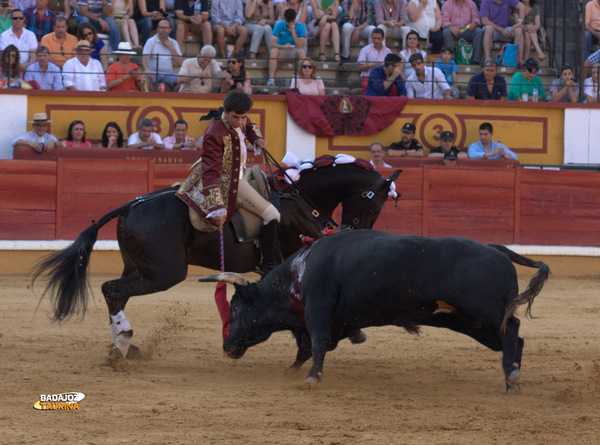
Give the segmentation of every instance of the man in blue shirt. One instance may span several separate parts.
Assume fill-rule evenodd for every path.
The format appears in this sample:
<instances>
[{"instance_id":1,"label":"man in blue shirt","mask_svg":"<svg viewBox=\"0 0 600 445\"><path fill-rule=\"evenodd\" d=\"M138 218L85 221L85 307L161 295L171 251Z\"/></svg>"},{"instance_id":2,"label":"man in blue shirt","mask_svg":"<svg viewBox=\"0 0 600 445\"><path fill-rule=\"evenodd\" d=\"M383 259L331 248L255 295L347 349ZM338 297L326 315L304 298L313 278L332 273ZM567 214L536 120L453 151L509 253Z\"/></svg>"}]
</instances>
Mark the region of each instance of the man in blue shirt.
<instances>
[{"instance_id":1,"label":"man in blue shirt","mask_svg":"<svg viewBox=\"0 0 600 445\"><path fill-rule=\"evenodd\" d=\"M471 159L508 159L517 160L517 155L500 142L492 141L493 133L493 126L489 123L485 122L480 125L479 129L480 141L471 144L468 148L468 157Z\"/></svg>"},{"instance_id":2,"label":"man in blue shirt","mask_svg":"<svg viewBox=\"0 0 600 445\"><path fill-rule=\"evenodd\" d=\"M467 87L467 99L488 100L507 100L507 91L506 82L502 75L499 75L497 71L497 63L492 59L486 59L483 66L483 71L472 76Z\"/></svg>"},{"instance_id":3,"label":"man in blue shirt","mask_svg":"<svg viewBox=\"0 0 600 445\"><path fill-rule=\"evenodd\" d=\"M266 86L275 86L274 78L277 68L278 59L300 59L305 58L306 34L306 26L296 21L297 12L294 9L290 8L284 11L284 20L277 22L273 29L273 34L271 38L271 47L269 63L269 78Z\"/></svg>"},{"instance_id":4,"label":"man in blue shirt","mask_svg":"<svg viewBox=\"0 0 600 445\"><path fill-rule=\"evenodd\" d=\"M365 96L407 96L406 88L401 76L403 69L401 65L402 59L396 54L390 53L385 56L384 65L373 68L370 74L367 88Z\"/></svg>"},{"instance_id":5,"label":"man in blue shirt","mask_svg":"<svg viewBox=\"0 0 600 445\"><path fill-rule=\"evenodd\" d=\"M24 80L28 82L35 81L42 90L62 90L63 88L62 78L60 69L54 64L49 61L49 49L44 46L39 46L36 52L37 61L28 67L24 76Z\"/></svg>"}]
</instances>

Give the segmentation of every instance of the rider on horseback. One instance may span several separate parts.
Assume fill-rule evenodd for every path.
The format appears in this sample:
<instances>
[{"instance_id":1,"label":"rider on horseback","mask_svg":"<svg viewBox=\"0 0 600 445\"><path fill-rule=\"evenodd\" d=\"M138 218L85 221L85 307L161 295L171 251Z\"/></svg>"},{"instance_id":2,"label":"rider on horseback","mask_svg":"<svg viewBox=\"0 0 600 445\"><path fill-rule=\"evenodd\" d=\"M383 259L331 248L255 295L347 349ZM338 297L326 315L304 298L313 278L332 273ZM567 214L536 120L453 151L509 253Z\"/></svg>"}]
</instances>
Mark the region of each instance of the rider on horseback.
<instances>
[{"instance_id":1,"label":"rider on horseback","mask_svg":"<svg viewBox=\"0 0 600 445\"><path fill-rule=\"evenodd\" d=\"M247 115L253 104L252 99L244 92L236 89L229 92L224 100L222 118L213 120L206 129L203 140L203 154L195 165L195 169L176 194L195 211L217 226L226 225L231 220L237 205L261 217L263 221L260 240L263 260L259 269L262 276L275 267L280 214L276 207L265 199L249 185L244 176L246 168L247 151L246 140L252 144L254 153L259 154L266 144L257 125L252 123Z\"/></svg>"}]
</instances>

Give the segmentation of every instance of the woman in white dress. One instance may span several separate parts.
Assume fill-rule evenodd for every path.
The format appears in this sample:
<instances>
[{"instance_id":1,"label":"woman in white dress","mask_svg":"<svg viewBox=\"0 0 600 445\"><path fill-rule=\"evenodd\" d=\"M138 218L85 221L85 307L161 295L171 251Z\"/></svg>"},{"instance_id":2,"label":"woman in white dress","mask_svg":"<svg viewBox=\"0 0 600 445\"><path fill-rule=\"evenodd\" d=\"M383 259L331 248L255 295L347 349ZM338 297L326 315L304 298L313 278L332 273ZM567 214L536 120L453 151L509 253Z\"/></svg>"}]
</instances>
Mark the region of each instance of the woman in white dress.
<instances>
[{"instance_id":1,"label":"woman in white dress","mask_svg":"<svg viewBox=\"0 0 600 445\"><path fill-rule=\"evenodd\" d=\"M444 41L442 26L442 17L440 9L436 0L407 0L407 11L408 19L406 25L413 30L417 31L421 39L428 40L432 42L432 54L440 54Z\"/></svg>"},{"instance_id":2,"label":"woman in white dress","mask_svg":"<svg viewBox=\"0 0 600 445\"><path fill-rule=\"evenodd\" d=\"M316 75L316 66L314 61L309 58L299 60L298 75L292 78L290 88L294 88L298 89L299 93L307 95L325 95L325 88L321 77Z\"/></svg>"}]
</instances>

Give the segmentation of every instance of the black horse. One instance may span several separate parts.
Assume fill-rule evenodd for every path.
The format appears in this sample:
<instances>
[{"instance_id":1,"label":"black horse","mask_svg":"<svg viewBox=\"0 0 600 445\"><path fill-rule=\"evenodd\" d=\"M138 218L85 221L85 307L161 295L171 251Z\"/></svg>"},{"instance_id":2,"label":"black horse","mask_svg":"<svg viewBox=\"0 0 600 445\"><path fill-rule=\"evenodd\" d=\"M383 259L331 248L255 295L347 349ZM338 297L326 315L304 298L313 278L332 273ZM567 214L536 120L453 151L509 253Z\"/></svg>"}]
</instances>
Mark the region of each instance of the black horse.
<instances>
[{"instance_id":1,"label":"black horse","mask_svg":"<svg viewBox=\"0 0 600 445\"><path fill-rule=\"evenodd\" d=\"M189 264L219 270L219 232L198 232L191 225L186 204L174 195L176 188L172 187L143 195L108 213L83 231L71 245L62 250L42 258L33 271L32 283L42 274L49 278L42 297L48 293L52 296L55 320L60 322L76 312L85 315L88 295L87 266L100 228L118 216L117 237L124 265L121 278L105 282L102 286L111 321L111 336L114 343L124 354L128 349L133 333L123 311L130 297L149 294L169 289L186 278ZM301 246L300 234L317 238L338 204L342 203L342 225L358 228L372 228L388 196L391 184L402 171L398 170L386 179L374 170L367 170L355 164L346 164L304 170L297 184L299 192L280 193L281 226L279 244L283 258L289 256ZM259 263L259 249L252 243L237 243L229 226L224 228L225 270L241 273L255 271ZM322 214L317 218L315 208ZM308 198L299 200L299 195Z\"/></svg>"}]
</instances>

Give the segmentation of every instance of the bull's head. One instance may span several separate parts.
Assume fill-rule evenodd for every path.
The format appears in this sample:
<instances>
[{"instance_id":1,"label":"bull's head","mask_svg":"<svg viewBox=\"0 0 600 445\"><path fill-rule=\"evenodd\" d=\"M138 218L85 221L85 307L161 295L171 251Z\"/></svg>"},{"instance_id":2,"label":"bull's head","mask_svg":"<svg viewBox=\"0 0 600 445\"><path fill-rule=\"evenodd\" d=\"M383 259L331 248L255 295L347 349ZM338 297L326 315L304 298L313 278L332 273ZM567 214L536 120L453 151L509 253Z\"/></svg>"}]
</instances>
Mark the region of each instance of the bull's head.
<instances>
[{"instance_id":1,"label":"bull's head","mask_svg":"<svg viewBox=\"0 0 600 445\"><path fill-rule=\"evenodd\" d=\"M229 358L240 359L249 347L266 341L275 330L273 321L274 317L273 310L264 303L261 298L258 283L249 283L242 275L226 272L199 278L199 282L226 282L234 285L235 292L231 300L230 315L230 327L228 335L224 342L223 349Z\"/></svg>"},{"instance_id":2,"label":"bull's head","mask_svg":"<svg viewBox=\"0 0 600 445\"><path fill-rule=\"evenodd\" d=\"M342 217L342 226L358 229L371 229L375 223L387 199L394 180L398 177L402 170L396 170L387 178L380 178L380 179L357 195L353 195L342 201L343 212Z\"/></svg>"}]
</instances>

